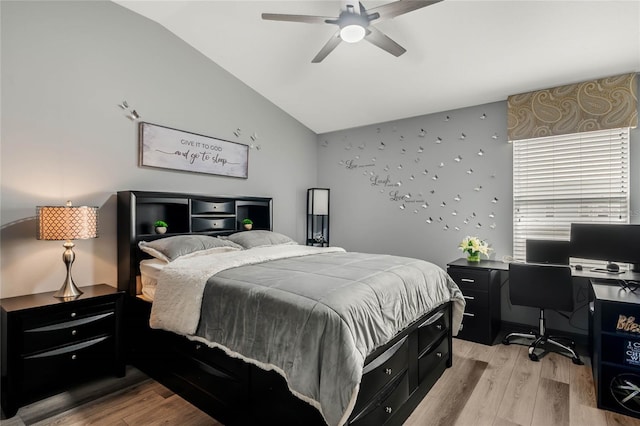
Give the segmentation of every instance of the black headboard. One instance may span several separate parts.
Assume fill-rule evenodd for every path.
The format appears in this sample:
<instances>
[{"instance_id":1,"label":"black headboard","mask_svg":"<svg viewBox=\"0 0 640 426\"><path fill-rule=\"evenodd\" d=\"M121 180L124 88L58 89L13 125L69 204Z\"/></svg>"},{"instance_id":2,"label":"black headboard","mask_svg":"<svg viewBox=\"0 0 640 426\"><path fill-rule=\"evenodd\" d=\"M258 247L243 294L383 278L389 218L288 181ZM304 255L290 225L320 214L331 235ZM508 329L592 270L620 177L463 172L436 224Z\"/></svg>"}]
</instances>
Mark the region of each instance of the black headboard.
<instances>
[{"instance_id":1,"label":"black headboard","mask_svg":"<svg viewBox=\"0 0 640 426\"><path fill-rule=\"evenodd\" d=\"M264 230L272 230L272 199L263 197L233 196L216 196L193 194L136 191L119 191L117 195L118 205L117 210L118 248L118 289L126 291L131 295L136 295L136 277L139 272L139 261L146 257L138 248L139 241L146 241L178 235L200 234L209 235L226 235L242 230L242 221L247 218L253 221L253 229ZM154 222L158 220L162 220L168 223L167 234L155 234Z\"/></svg>"}]
</instances>

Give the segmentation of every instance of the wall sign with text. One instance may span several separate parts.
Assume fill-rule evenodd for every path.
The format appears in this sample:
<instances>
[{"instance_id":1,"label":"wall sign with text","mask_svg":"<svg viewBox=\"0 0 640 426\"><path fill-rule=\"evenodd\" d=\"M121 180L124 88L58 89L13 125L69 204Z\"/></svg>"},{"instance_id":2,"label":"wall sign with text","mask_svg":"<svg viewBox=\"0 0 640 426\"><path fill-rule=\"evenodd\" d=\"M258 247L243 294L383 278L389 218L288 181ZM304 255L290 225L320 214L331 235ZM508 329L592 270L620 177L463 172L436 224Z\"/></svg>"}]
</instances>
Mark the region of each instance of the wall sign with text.
<instances>
[{"instance_id":1,"label":"wall sign with text","mask_svg":"<svg viewBox=\"0 0 640 426\"><path fill-rule=\"evenodd\" d=\"M141 122L139 128L140 165L193 172L244 178L248 178L248 157L249 145L228 141L148 123Z\"/></svg>"}]
</instances>

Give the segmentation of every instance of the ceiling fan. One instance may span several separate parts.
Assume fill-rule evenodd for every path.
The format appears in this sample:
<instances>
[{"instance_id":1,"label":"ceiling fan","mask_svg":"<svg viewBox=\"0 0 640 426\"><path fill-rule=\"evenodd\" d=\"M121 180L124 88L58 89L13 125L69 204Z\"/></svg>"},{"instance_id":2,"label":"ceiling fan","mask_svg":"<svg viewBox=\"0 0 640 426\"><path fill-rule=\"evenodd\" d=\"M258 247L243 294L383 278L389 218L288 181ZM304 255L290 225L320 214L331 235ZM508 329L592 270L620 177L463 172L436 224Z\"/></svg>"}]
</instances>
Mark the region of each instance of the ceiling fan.
<instances>
[{"instance_id":1,"label":"ceiling fan","mask_svg":"<svg viewBox=\"0 0 640 426\"><path fill-rule=\"evenodd\" d=\"M378 47L397 57L406 52L404 48L370 24L375 21L376 23L443 1L441 0L400 0L367 10L359 1L347 0L346 5L337 18L318 16L281 14L273 13L262 13L262 19L269 20L308 23L324 23L336 25L340 28L322 48L317 55L313 58L312 63L319 63L343 41L350 43L355 43L364 39Z\"/></svg>"}]
</instances>

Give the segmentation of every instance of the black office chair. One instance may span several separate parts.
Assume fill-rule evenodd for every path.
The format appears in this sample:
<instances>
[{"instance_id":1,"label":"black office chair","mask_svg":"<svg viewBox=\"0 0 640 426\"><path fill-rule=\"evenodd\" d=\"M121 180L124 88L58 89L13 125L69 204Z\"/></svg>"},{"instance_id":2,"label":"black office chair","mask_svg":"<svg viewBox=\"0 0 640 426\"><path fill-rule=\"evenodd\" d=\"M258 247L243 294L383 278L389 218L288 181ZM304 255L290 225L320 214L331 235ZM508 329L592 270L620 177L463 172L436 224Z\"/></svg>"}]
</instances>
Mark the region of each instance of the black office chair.
<instances>
[{"instance_id":1,"label":"black office chair","mask_svg":"<svg viewBox=\"0 0 640 426\"><path fill-rule=\"evenodd\" d=\"M509 268L509 291L511 304L540 308L539 326L537 331L532 331L528 334L520 333L510 333L503 340L503 344L508 345L512 343L511 339L524 339L533 341L529 346L529 358L533 361L537 361L552 348L556 352L571 358L574 364L581 365L583 364L575 350L575 343L568 338L547 335L544 310L549 309L560 311L573 311L574 306L573 287L570 266L526 263L510 263ZM535 353L537 349L542 349L542 352Z\"/></svg>"}]
</instances>

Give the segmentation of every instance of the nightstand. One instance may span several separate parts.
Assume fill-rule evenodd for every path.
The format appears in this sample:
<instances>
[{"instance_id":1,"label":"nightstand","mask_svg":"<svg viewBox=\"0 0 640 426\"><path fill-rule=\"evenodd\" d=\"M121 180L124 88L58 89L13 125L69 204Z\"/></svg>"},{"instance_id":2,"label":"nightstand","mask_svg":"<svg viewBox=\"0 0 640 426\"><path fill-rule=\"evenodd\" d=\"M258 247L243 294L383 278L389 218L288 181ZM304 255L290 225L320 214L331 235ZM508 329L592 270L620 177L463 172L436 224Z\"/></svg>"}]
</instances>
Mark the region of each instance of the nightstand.
<instances>
[{"instance_id":1,"label":"nightstand","mask_svg":"<svg viewBox=\"0 0 640 426\"><path fill-rule=\"evenodd\" d=\"M492 345L495 340L500 329L501 317L501 305L500 289L502 282L501 272L508 272L508 264L489 260L482 260L478 262L469 262L465 259L459 259L448 264L447 272L460 288L466 301L466 305L462 325L457 337L487 345Z\"/></svg>"},{"instance_id":2,"label":"nightstand","mask_svg":"<svg viewBox=\"0 0 640 426\"><path fill-rule=\"evenodd\" d=\"M5 416L12 417L21 406L61 391L72 385L100 375L111 374L121 377L125 375L125 367L121 321L125 293L105 284L81 287L84 293L75 300L63 301L54 297L52 292L0 299L1 317L2 392L1 401Z\"/></svg>"}]
</instances>

